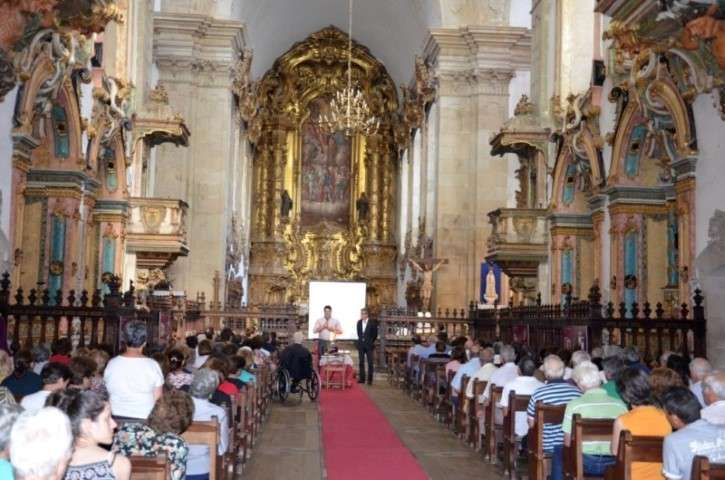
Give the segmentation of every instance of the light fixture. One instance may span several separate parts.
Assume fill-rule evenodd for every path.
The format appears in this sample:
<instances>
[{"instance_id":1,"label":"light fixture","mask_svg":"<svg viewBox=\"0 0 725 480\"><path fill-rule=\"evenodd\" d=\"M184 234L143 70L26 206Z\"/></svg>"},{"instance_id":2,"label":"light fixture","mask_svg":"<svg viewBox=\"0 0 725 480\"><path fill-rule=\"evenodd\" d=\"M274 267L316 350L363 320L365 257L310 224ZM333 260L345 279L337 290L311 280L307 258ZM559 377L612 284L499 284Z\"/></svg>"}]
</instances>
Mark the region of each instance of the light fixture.
<instances>
[{"instance_id":1,"label":"light fixture","mask_svg":"<svg viewBox=\"0 0 725 480\"><path fill-rule=\"evenodd\" d=\"M329 133L341 132L348 136L355 134L370 135L376 132L379 126L379 120L373 116L361 90L352 86L352 22L353 0L349 0L348 19L348 48L347 71L347 85L345 89L336 92L329 105L329 114L322 115L321 122L322 128Z\"/></svg>"}]
</instances>

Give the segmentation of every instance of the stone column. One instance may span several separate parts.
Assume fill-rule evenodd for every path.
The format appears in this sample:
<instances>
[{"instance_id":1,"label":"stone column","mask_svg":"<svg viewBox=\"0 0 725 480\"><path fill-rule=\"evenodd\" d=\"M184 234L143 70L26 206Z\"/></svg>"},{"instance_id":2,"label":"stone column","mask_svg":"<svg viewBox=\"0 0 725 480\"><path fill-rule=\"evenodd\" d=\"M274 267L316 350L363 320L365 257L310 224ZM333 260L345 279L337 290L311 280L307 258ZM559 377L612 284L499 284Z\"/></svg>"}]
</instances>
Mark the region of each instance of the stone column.
<instances>
[{"instance_id":1,"label":"stone column","mask_svg":"<svg viewBox=\"0 0 725 480\"><path fill-rule=\"evenodd\" d=\"M427 62L432 65L439 82L437 120L439 136L437 180L434 210L428 214L435 214L434 246L437 258L446 258L450 261L436 273L435 308L461 308L478 296L480 264L485 258L490 227L487 213L506 204L508 164L506 158L495 158L490 155L489 137L508 117L509 83L516 70L530 68L530 34L529 29L503 26L477 26L473 27L436 29L431 32L426 48Z\"/></svg>"},{"instance_id":2,"label":"stone column","mask_svg":"<svg viewBox=\"0 0 725 480\"><path fill-rule=\"evenodd\" d=\"M159 73L159 79L167 88L171 103L187 121L191 133L190 146L186 150L164 145L157 148L157 166L155 190L157 196L183 199L189 204L188 217L188 242L191 254L178 260L168 269L176 290L185 290L191 294L201 291L209 292L214 271L225 271L226 235L232 212L227 208L232 182L227 173L234 162L232 137L238 127L235 122L230 86L230 69L235 59L235 44L242 43L242 23L202 15L166 12L154 14L154 57Z\"/></svg>"}]
</instances>

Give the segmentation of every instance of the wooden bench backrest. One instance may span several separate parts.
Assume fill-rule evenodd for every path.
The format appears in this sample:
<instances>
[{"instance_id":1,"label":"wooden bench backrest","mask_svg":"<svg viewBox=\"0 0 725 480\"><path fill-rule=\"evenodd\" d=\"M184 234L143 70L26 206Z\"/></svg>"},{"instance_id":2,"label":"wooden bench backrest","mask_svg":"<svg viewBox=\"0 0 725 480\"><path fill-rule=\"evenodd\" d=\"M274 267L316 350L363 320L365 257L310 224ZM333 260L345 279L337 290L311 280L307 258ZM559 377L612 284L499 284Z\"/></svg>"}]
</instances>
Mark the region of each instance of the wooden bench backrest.
<instances>
[{"instance_id":1,"label":"wooden bench backrest","mask_svg":"<svg viewBox=\"0 0 725 480\"><path fill-rule=\"evenodd\" d=\"M189 444L200 445L205 445L209 448L210 470L210 480L216 480L218 469L218 446L220 441L219 424L217 417L212 417L211 421L194 421L186 431L182 435L183 439Z\"/></svg>"},{"instance_id":2,"label":"wooden bench backrest","mask_svg":"<svg viewBox=\"0 0 725 480\"><path fill-rule=\"evenodd\" d=\"M133 455L129 457L129 459L131 464L132 476L134 480L166 480L170 478L170 466L165 455L152 457Z\"/></svg>"},{"instance_id":3,"label":"wooden bench backrest","mask_svg":"<svg viewBox=\"0 0 725 480\"><path fill-rule=\"evenodd\" d=\"M463 399L468 384L470 380L470 376L463 374L465 375L462 375L459 394L460 392L460 398Z\"/></svg>"},{"instance_id":4,"label":"wooden bench backrest","mask_svg":"<svg viewBox=\"0 0 725 480\"><path fill-rule=\"evenodd\" d=\"M545 480L548 474L546 467L546 458L543 446L544 424L562 424L566 407L565 405L552 405L546 404L541 401L536 402L534 419L535 423L533 427L529 429L528 438L529 468L529 480Z\"/></svg>"},{"instance_id":5,"label":"wooden bench backrest","mask_svg":"<svg viewBox=\"0 0 725 480\"><path fill-rule=\"evenodd\" d=\"M530 398L530 395L517 395L515 391L511 390L509 393L508 406L507 412L504 418L504 422L503 426L504 436L507 437L513 438L515 434L515 424L516 412L526 412Z\"/></svg>"},{"instance_id":6,"label":"wooden bench backrest","mask_svg":"<svg viewBox=\"0 0 725 480\"><path fill-rule=\"evenodd\" d=\"M616 464L609 468L606 473L606 478L610 478L618 480L630 480L632 476L631 470L633 462L662 463L662 455L663 437L653 436L633 436L630 431L621 431L618 447Z\"/></svg>"},{"instance_id":7,"label":"wooden bench backrest","mask_svg":"<svg viewBox=\"0 0 725 480\"><path fill-rule=\"evenodd\" d=\"M704 456L695 456L692 467L691 480L725 480L725 464L710 463L708 457Z\"/></svg>"},{"instance_id":8,"label":"wooden bench backrest","mask_svg":"<svg viewBox=\"0 0 725 480\"><path fill-rule=\"evenodd\" d=\"M578 480L583 478L583 470L582 443L589 441L611 441L614 419L596 419L582 418L580 414L575 414L572 419L571 436L571 442L568 451L568 457L565 461L565 478L573 478Z\"/></svg>"}]
</instances>

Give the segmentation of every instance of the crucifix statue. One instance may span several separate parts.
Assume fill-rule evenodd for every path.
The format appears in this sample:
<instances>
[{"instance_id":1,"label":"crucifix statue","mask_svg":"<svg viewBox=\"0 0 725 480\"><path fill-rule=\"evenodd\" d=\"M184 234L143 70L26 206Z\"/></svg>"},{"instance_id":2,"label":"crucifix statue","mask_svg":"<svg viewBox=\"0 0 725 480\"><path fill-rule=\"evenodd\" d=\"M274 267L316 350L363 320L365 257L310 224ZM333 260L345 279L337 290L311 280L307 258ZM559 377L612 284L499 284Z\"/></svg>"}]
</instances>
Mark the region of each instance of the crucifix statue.
<instances>
[{"instance_id":1,"label":"crucifix statue","mask_svg":"<svg viewBox=\"0 0 725 480\"><path fill-rule=\"evenodd\" d=\"M411 266L421 273L422 281L420 289L421 310L426 311L430 311L430 304L433 287L432 281L433 273L439 269L443 265L448 263L447 259L426 258L417 260L409 259Z\"/></svg>"}]
</instances>

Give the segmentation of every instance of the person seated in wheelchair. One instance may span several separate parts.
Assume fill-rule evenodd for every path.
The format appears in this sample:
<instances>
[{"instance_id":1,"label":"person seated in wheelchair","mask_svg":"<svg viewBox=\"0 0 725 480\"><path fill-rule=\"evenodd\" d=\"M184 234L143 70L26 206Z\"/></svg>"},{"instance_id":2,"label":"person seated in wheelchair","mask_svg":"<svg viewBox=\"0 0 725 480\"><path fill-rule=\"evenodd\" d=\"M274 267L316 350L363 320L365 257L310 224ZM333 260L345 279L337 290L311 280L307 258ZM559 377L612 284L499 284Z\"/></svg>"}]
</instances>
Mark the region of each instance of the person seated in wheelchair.
<instances>
[{"instance_id":1,"label":"person seated in wheelchair","mask_svg":"<svg viewBox=\"0 0 725 480\"><path fill-rule=\"evenodd\" d=\"M279 356L281 367L285 369L289 373L291 380L291 392L295 394L298 390L298 385L301 380L310 379L313 373L312 360L312 356L308 349L302 344L304 339L302 332L298 331L293 334L293 342L282 351Z\"/></svg>"}]
</instances>

